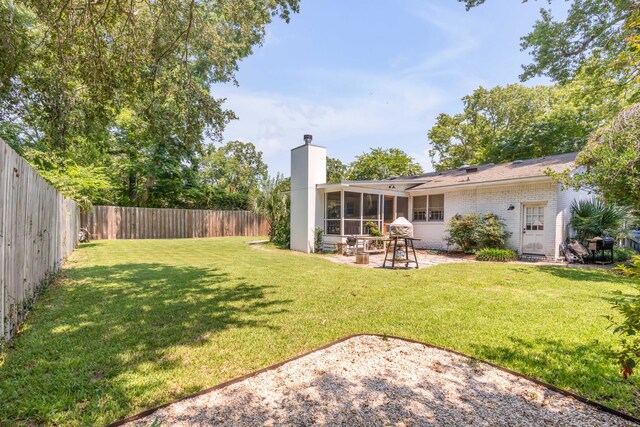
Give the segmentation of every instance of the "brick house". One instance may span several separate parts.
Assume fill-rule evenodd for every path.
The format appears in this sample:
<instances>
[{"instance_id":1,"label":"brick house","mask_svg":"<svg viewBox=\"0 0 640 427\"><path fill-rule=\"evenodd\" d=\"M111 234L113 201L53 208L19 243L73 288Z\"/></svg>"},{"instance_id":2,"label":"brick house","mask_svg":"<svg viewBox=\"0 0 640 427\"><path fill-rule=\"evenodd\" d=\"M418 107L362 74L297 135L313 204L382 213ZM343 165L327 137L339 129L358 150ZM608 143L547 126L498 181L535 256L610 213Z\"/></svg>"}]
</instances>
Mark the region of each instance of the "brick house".
<instances>
[{"instance_id":1,"label":"brick house","mask_svg":"<svg viewBox=\"0 0 640 427\"><path fill-rule=\"evenodd\" d=\"M419 247L438 249L455 249L446 246L446 224L452 216L459 214L491 212L503 219L510 234L507 246L523 255L559 260L559 246L569 235L570 205L574 199L590 197L588 192L565 189L545 172L549 170L556 172L575 169L575 153L571 153L499 164L467 166L451 170L406 177L393 177L379 181L345 181L338 183L326 183L326 148L310 144L310 137L307 143L292 150L291 179L291 248L303 252L313 252L313 230L318 226L324 230L324 243L343 243L348 235L368 235L367 223L372 222L382 229L398 217L404 217L414 224L414 237L420 238Z\"/></svg>"}]
</instances>

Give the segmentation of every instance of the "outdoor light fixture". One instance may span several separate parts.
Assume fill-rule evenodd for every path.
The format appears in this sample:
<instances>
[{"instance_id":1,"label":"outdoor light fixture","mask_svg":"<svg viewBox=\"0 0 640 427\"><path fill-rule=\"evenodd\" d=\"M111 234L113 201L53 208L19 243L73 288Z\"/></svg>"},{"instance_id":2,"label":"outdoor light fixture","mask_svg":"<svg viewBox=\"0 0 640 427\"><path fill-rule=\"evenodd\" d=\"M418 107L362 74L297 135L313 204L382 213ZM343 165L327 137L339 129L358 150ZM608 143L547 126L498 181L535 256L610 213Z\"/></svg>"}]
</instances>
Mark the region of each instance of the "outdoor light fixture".
<instances>
[{"instance_id":1,"label":"outdoor light fixture","mask_svg":"<svg viewBox=\"0 0 640 427\"><path fill-rule=\"evenodd\" d=\"M306 144L310 144L312 141L312 135L308 134L305 134L303 138L305 143Z\"/></svg>"},{"instance_id":2,"label":"outdoor light fixture","mask_svg":"<svg viewBox=\"0 0 640 427\"><path fill-rule=\"evenodd\" d=\"M515 208L516 207L512 204L510 204L507 210L510 211L514 210Z\"/></svg>"}]
</instances>

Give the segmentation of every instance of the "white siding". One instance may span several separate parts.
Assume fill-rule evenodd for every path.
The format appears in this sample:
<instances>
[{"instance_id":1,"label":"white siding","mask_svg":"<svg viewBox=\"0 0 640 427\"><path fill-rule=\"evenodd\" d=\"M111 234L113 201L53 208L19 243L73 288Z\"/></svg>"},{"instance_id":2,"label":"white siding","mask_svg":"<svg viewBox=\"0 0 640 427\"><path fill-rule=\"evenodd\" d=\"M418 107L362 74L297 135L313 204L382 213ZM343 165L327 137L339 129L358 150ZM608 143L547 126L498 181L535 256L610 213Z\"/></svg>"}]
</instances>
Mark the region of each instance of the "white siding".
<instances>
[{"instance_id":1,"label":"white siding","mask_svg":"<svg viewBox=\"0 0 640 427\"><path fill-rule=\"evenodd\" d=\"M583 190L576 190L569 188L563 190L561 184L558 184L557 188L558 194L558 198L556 222L556 244L557 248L567 237L573 237L574 233L569 224L571 217L571 213L570 208L573 201L574 200L588 199L594 196L589 191Z\"/></svg>"},{"instance_id":2,"label":"white siding","mask_svg":"<svg viewBox=\"0 0 640 427\"><path fill-rule=\"evenodd\" d=\"M420 222L414 222L414 235L421 239L420 246L430 248L447 249L445 225L455 214L482 213L490 212L496 214L505 221L507 231L512 233L508 241L508 247L520 252L521 248L522 228L522 212L523 204L538 202L545 205L545 256L552 258L557 258L556 230L557 202L557 184L553 182L529 183L495 186L479 187L467 190L454 190L445 192L445 221L440 223ZM508 210L510 205L514 206L514 210ZM439 192L431 191L431 195Z\"/></svg>"}]
</instances>

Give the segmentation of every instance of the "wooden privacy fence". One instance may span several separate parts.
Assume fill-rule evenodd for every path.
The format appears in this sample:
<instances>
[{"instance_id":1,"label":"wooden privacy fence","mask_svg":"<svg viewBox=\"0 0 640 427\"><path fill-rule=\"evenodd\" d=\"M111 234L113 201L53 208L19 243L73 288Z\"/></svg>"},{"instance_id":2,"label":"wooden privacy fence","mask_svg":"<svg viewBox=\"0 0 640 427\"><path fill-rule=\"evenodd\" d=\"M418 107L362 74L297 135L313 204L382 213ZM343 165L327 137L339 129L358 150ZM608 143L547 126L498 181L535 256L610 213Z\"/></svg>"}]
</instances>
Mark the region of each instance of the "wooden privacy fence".
<instances>
[{"instance_id":1,"label":"wooden privacy fence","mask_svg":"<svg viewBox=\"0 0 640 427\"><path fill-rule=\"evenodd\" d=\"M233 236L264 236L268 234L268 223L261 216L249 211L222 211L152 208L119 207L113 206L94 206L92 212L80 214L82 227L86 227L93 239L148 239L171 238L191 238Z\"/></svg>"},{"instance_id":2,"label":"wooden privacy fence","mask_svg":"<svg viewBox=\"0 0 640 427\"><path fill-rule=\"evenodd\" d=\"M0 320L0 339L9 340L38 295L43 286L60 267L64 258L72 252L76 246L79 229L79 210L75 202L64 197L51 186L13 150L4 141L0 140Z\"/></svg>"}]
</instances>

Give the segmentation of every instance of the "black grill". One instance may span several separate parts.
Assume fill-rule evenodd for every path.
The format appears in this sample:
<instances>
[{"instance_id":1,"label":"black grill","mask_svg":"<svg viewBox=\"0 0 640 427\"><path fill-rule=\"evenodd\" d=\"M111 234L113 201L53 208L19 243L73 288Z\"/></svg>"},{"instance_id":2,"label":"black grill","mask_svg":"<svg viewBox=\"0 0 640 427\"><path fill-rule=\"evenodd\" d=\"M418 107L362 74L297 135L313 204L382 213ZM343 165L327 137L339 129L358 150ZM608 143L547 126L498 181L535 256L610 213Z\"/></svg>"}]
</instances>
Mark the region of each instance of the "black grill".
<instances>
[{"instance_id":1,"label":"black grill","mask_svg":"<svg viewBox=\"0 0 640 427\"><path fill-rule=\"evenodd\" d=\"M609 264L613 263L613 259L614 255L613 250L615 243L615 239L606 235L605 237L597 237L588 240L588 248L592 253L593 262L596 263L596 255L597 252L600 252L601 256L601 261L598 261L597 263L604 264ZM605 251L610 251L610 260L606 260Z\"/></svg>"},{"instance_id":2,"label":"black grill","mask_svg":"<svg viewBox=\"0 0 640 427\"><path fill-rule=\"evenodd\" d=\"M608 250L613 249L615 243L615 239L611 237L603 237L601 241L602 242L602 246L600 249L604 250Z\"/></svg>"}]
</instances>

